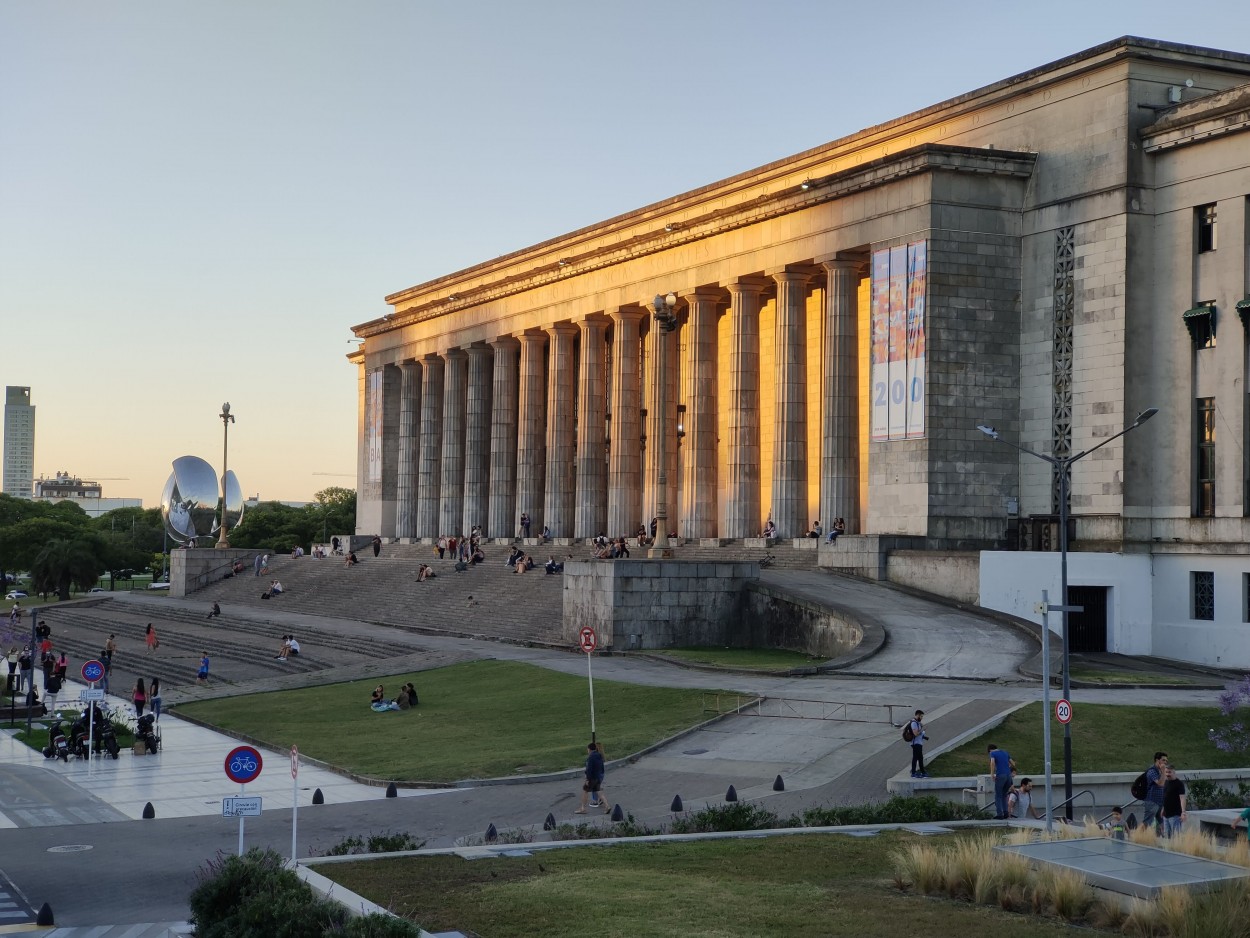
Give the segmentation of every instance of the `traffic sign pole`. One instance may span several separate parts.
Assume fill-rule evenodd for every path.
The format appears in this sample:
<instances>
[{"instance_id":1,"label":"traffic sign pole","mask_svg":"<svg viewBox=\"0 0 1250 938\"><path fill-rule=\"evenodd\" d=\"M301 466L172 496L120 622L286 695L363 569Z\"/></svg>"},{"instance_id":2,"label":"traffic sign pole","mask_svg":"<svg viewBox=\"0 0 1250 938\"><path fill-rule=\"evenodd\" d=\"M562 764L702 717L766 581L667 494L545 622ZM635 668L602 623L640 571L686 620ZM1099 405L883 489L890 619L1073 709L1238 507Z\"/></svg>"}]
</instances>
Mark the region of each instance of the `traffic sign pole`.
<instances>
[{"instance_id":1,"label":"traffic sign pole","mask_svg":"<svg viewBox=\"0 0 1250 938\"><path fill-rule=\"evenodd\" d=\"M263 769L263 759L259 751L250 746L239 746L229 752L224 761L225 772L228 778L240 784L240 795L244 796L246 783L257 779ZM239 833L238 854L242 857L244 847L245 815L239 814Z\"/></svg>"},{"instance_id":2,"label":"traffic sign pole","mask_svg":"<svg viewBox=\"0 0 1250 938\"><path fill-rule=\"evenodd\" d=\"M587 657L588 679L590 710L591 736L591 743L596 742L596 732L592 665L591 661L593 653L597 646L597 637L593 629L587 625L579 630L579 644Z\"/></svg>"},{"instance_id":3,"label":"traffic sign pole","mask_svg":"<svg viewBox=\"0 0 1250 938\"><path fill-rule=\"evenodd\" d=\"M291 866L293 870L296 864L297 838L298 785L297 779L299 766L299 753L297 745L293 745L291 749L291 773L293 784L292 827L291 852Z\"/></svg>"}]
</instances>

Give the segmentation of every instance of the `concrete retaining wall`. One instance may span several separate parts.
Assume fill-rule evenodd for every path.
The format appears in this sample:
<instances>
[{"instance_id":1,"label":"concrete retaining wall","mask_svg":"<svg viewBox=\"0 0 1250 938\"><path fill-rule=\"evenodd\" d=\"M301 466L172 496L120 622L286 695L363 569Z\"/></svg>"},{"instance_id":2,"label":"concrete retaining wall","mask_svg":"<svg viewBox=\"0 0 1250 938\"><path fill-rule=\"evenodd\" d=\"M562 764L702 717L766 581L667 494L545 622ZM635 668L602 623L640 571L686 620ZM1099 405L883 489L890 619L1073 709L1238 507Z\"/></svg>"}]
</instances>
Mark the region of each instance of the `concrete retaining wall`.
<instances>
[{"instance_id":1,"label":"concrete retaining wall","mask_svg":"<svg viewBox=\"0 0 1250 938\"><path fill-rule=\"evenodd\" d=\"M936 594L956 601L975 605L979 602L980 588L979 573L980 561L979 552L900 550L890 552L886 561L886 577L889 582Z\"/></svg>"},{"instance_id":2,"label":"concrete retaining wall","mask_svg":"<svg viewBox=\"0 0 1250 938\"><path fill-rule=\"evenodd\" d=\"M855 650L863 640L864 630L858 622L844 615L804 600L787 596L759 583L754 583L745 591L742 629L734 633L727 644L745 647L779 648L801 652L825 659L839 658Z\"/></svg>"}]
</instances>

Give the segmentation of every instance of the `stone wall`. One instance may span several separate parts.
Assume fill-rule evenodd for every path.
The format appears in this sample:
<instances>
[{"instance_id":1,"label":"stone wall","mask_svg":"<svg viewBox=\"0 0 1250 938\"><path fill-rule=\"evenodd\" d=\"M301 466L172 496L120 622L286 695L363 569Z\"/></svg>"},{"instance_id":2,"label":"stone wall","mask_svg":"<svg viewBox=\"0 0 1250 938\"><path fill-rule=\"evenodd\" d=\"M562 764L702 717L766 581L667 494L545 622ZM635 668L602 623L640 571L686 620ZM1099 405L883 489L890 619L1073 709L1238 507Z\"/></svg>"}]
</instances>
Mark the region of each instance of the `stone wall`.
<instances>
[{"instance_id":1,"label":"stone wall","mask_svg":"<svg viewBox=\"0 0 1250 938\"><path fill-rule=\"evenodd\" d=\"M979 552L896 550L889 553L886 561L887 579L892 583L924 591L963 603L978 604L980 594L979 571Z\"/></svg>"},{"instance_id":2,"label":"stone wall","mask_svg":"<svg viewBox=\"0 0 1250 938\"><path fill-rule=\"evenodd\" d=\"M197 549L176 549L170 552L169 595L179 597L190 595L207 584L224 578L235 560L242 561L248 568L247 573L251 575L253 559L259 551L250 549L230 548L219 550L215 548Z\"/></svg>"},{"instance_id":3,"label":"stone wall","mask_svg":"<svg viewBox=\"0 0 1250 938\"><path fill-rule=\"evenodd\" d=\"M676 561L622 560L614 561L570 561L564 566L564 598L563 637L571 644L576 644L579 629L586 625L596 629L600 649L655 649L675 646L748 644L731 640L735 626L744 621L743 590L746 583L759 577L759 564L754 562L705 563Z\"/></svg>"},{"instance_id":4,"label":"stone wall","mask_svg":"<svg viewBox=\"0 0 1250 938\"><path fill-rule=\"evenodd\" d=\"M757 582L747 585L744 596L744 613L738 625L733 629L726 644L739 647L778 648L801 652L826 660L844 657L859 648L864 639L865 630L860 623L844 614L783 593L762 583Z\"/></svg>"}]
</instances>

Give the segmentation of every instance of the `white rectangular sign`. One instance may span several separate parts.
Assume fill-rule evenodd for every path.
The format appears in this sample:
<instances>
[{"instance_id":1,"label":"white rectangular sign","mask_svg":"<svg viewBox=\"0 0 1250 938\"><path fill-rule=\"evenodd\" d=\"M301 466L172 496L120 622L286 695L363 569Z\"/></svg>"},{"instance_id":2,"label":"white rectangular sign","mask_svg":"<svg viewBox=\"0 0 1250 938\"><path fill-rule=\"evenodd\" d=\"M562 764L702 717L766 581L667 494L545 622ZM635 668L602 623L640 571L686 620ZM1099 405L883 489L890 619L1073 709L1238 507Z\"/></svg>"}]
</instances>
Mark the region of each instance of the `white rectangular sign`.
<instances>
[{"instance_id":1,"label":"white rectangular sign","mask_svg":"<svg viewBox=\"0 0 1250 938\"><path fill-rule=\"evenodd\" d=\"M95 701L103 701L105 698L105 692L103 688L84 688L80 694L80 700L84 702Z\"/></svg>"},{"instance_id":2,"label":"white rectangular sign","mask_svg":"<svg viewBox=\"0 0 1250 938\"><path fill-rule=\"evenodd\" d=\"M262 797L223 797L222 806L222 817L257 817L262 815Z\"/></svg>"}]
</instances>

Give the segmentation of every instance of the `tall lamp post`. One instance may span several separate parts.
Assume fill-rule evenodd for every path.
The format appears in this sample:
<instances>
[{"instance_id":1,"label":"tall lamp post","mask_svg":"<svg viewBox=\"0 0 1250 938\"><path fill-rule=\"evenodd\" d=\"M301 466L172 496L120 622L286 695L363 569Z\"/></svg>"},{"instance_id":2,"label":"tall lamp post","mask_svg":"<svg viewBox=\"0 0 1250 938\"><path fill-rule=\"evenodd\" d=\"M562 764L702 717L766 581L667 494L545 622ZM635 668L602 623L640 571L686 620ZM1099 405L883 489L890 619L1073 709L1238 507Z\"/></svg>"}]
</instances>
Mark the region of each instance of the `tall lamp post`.
<instances>
[{"instance_id":1,"label":"tall lamp post","mask_svg":"<svg viewBox=\"0 0 1250 938\"><path fill-rule=\"evenodd\" d=\"M1151 407L1141 412L1132 424L1088 449L1074 455L1065 457L1044 454L1004 438L993 427L979 424L977 429L992 439L1051 464L1059 474L1060 484L1059 499L1061 574L1062 693L1064 699L1071 701L1070 680L1070 640L1067 565L1068 541L1068 495L1070 467L1076 462L1139 426L1158 413L1158 408ZM1066 807L1065 815L1068 820L1072 820L1072 763L1070 722L1064 724L1064 771ZM1044 635L1042 641L1048 641L1050 636Z\"/></svg>"},{"instance_id":2,"label":"tall lamp post","mask_svg":"<svg viewBox=\"0 0 1250 938\"><path fill-rule=\"evenodd\" d=\"M657 531L651 556L666 557L671 555L667 521L667 410L667 335L677 328L677 318L675 314L676 296L670 292L665 296L655 295L652 305L654 320L657 327L656 362L658 391L659 425L660 429L656 455L659 465L657 488Z\"/></svg>"},{"instance_id":3,"label":"tall lamp post","mask_svg":"<svg viewBox=\"0 0 1250 938\"><path fill-rule=\"evenodd\" d=\"M220 416L223 421L223 465L221 482L222 502L219 537L216 547L220 549L229 549L229 544L227 534L227 497L228 447L228 426L235 421L235 417L230 413L230 404L227 402L222 404L222 411Z\"/></svg>"}]
</instances>

